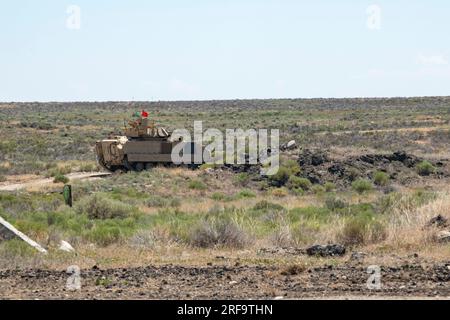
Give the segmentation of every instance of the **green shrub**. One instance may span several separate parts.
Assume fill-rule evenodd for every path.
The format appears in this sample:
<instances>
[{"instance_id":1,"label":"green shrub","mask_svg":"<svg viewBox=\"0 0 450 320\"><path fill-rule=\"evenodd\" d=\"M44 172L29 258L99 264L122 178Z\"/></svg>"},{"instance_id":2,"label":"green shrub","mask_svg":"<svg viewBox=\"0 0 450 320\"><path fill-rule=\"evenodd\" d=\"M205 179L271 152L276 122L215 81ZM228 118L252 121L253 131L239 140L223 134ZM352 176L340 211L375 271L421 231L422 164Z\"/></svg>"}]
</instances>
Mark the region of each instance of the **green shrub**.
<instances>
[{"instance_id":1,"label":"green shrub","mask_svg":"<svg viewBox=\"0 0 450 320\"><path fill-rule=\"evenodd\" d=\"M179 198L167 197L163 197L155 195L149 198L144 201L145 205L149 207L178 207L181 205L181 201Z\"/></svg>"},{"instance_id":2,"label":"green shrub","mask_svg":"<svg viewBox=\"0 0 450 320\"><path fill-rule=\"evenodd\" d=\"M7 181L7 180L6 176L5 176L1 174L0 175L0 182L4 182Z\"/></svg>"},{"instance_id":3,"label":"green shrub","mask_svg":"<svg viewBox=\"0 0 450 320\"><path fill-rule=\"evenodd\" d=\"M35 128L35 129L44 130L50 130L55 128L55 126L50 123L46 122L36 121L30 122L26 122L22 121L19 125L22 127Z\"/></svg>"},{"instance_id":4,"label":"green shrub","mask_svg":"<svg viewBox=\"0 0 450 320\"><path fill-rule=\"evenodd\" d=\"M289 211L289 218L291 223L294 223L300 220L311 220L325 222L330 218L330 213L331 213L329 209L325 207L319 207L312 206L308 207L300 208L295 208Z\"/></svg>"},{"instance_id":5,"label":"green shrub","mask_svg":"<svg viewBox=\"0 0 450 320\"><path fill-rule=\"evenodd\" d=\"M302 196L306 193L305 192L303 189L299 188L294 188L296 189L292 189L290 190L292 194L296 195L297 196Z\"/></svg>"},{"instance_id":6,"label":"green shrub","mask_svg":"<svg viewBox=\"0 0 450 320\"><path fill-rule=\"evenodd\" d=\"M83 163L80 167L80 171L83 172L91 172L96 171L97 167L95 164L89 163Z\"/></svg>"},{"instance_id":7,"label":"green shrub","mask_svg":"<svg viewBox=\"0 0 450 320\"><path fill-rule=\"evenodd\" d=\"M211 199L218 201L221 201L225 199L226 195L222 193L218 192L216 192L211 195Z\"/></svg>"},{"instance_id":8,"label":"green shrub","mask_svg":"<svg viewBox=\"0 0 450 320\"><path fill-rule=\"evenodd\" d=\"M89 240L96 243L97 244L103 246L107 246L111 244L119 242L122 238L122 234L120 228L117 226L111 226L105 225L103 226L96 226L88 235Z\"/></svg>"},{"instance_id":9,"label":"green shrub","mask_svg":"<svg viewBox=\"0 0 450 320\"><path fill-rule=\"evenodd\" d=\"M7 259L12 259L15 257L23 257L21 258L31 257L35 256L37 253L36 249L33 248L22 240L12 239L13 240L8 240L0 243L0 257Z\"/></svg>"},{"instance_id":10,"label":"green shrub","mask_svg":"<svg viewBox=\"0 0 450 320\"><path fill-rule=\"evenodd\" d=\"M35 239L40 238L46 235L48 230L48 226L46 221L37 221L32 219L35 217L33 217L29 218L19 219L15 221L15 227L22 232Z\"/></svg>"},{"instance_id":11,"label":"green shrub","mask_svg":"<svg viewBox=\"0 0 450 320\"><path fill-rule=\"evenodd\" d=\"M296 175L300 172L300 168L297 162L293 160L289 159L289 160L282 161L282 163L279 168L276 174L275 175L269 176L269 181L275 186L282 186L286 184L291 176Z\"/></svg>"},{"instance_id":12,"label":"green shrub","mask_svg":"<svg viewBox=\"0 0 450 320\"><path fill-rule=\"evenodd\" d=\"M53 183L61 183L65 184L69 182L71 180L64 175L60 174L59 174L54 177Z\"/></svg>"},{"instance_id":13,"label":"green shrub","mask_svg":"<svg viewBox=\"0 0 450 320\"><path fill-rule=\"evenodd\" d=\"M368 242L373 241L379 241L384 239L386 235L385 229L381 222L375 220L372 215L363 214L359 214L359 215L352 217L346 221L343 229L339 237L341 242L345 245L361 245Z\"/></svg>"},{"instance_id":14,"label":"green shrub","mask_svg":"<svg viewBox=\"0 0 450 320\"><path fill-rule=\"evenodd\" d=\"M258 190L263 191L267 191L270 187L270 185L268 181L264 180L258 183Z\"/></svg>"},{"instance_id":15,"label":"green shrub","mask_svg":"<svg viewBox=\"0 0 450 320\"><path fill-rule=\"evenodd\" d=\"M14 152L17 148L18 146L16 142L14 141L0 141L0 153L6 154Z\"/></svg>"},{"instance_id":16,"label":"green shrub","mask_svg":"<svg viewBox=\"0 0 450 320\"><path fill-rule=\"evenodd\" d=\"M284 210L284 208L282 205L266 201L267 200L263 200L259 202L255 204L256 205L252 208L255 210L272 210L277 211Z\"/></svg>"},{"instance_id":17,"label":"green shrub","mask_svg":"<svg viewBox=\"0 0 450 320\"><path fill-rule=\"evenodd\" d=\"M144 203L147 207L166 207L167 205L167 203L166 199L160 196L152 196L152 197L145 200Z\"/></svg>"},{"instance_id":18,"label":"green shrub","mask_svg":"<svg viewBox=\"0 0 450 320\"><path fill-rule=\"evenodd\" d=\"M330 182L326 182L324 185L325 190L326 192L330 192L336 189L336 188L335 184Z\"/></svg>"},{"instance_id":19,"label":"green shrub","mask_svg":"<svg viewBox=\"0 0 450 320\"><path fill-rule=\"evenodd\" d=\"M436 169L429 161L423 160L425 161L420 162L416 167L417 171L420 175L425 176L435 173Z\"/></svg>"},{"instance_id":20,"label":"green shrub","mask_svg":"<svg viewBox=\"0 0 450 320\"><path fill-rule=\"evenodd\" d=\"M168 206L173 207L180 207L181 205L181 199L179 198L170 198L168 201Z\"/></svg>"},{"instance_id":21,"label":"green shrub","mask_svg":"<svg viewBox=\"0 0 450 320\"><path fill-rule=\"evenodd\" d=\"M237 195L238 198L252 198L256 197L256 194L252 191L248 189L244 189L240 191Z\"/></svg>"},{"instance_id":22,"label":"green shrub","mask_svg":"<svg viewBox=\"0 0 450 320\"><path fill-rule=\"evenodd\" d=\"M188 187L191 189L198 190L206 190L207 188L207 187L202 181L198 180L191 180L189 183Z\"/></svg>"},{"instance_id":23,"label":"green shrub","mask_svg":"<svg viewBox=\"0 0 450 320\"><path fill-rule=\"evenodd\" d=\"M0 202L2 205L7 204L11 204L16 203L20 201L21 203L22 199L19 199L18 195L9 193L0 193Z\"/></svg>"},{"instance_id":24,"label":"green shrub","mask_svg":"<svg viewBox=\"0 0 450 320\"><path fill-rule=\"evenodd\" d=\"M350 181L354 181L358 178L360 174L358 170L355 168L348 168L346 171L347 176L349 177Z\"/></svg>"},{"instance_id":25,"label":"green shrub","mask_svg":"<svg viewBox=\"0 0 450 320\"><path fill-rule=\"evenodd\" d=\"M61 175L65 175L71 173L72 170L70 166L66 165L68 166L60 167L55 167L51 169L47 172L46 177L55 177Z\"/></svg>"},{"instance_id":26,"label":"green shrub","mask_svg":"<svg viewBox=\"0 0 450 320\"><path fill-rule=\"evenodd\" d=\"M290 189L297 189L308 190L311 188L312 184L309 179L295 176L290 176L289 178L286 186Z\"/></svg>"},{"instance_id":27,"label":"green shrub","mask_svg":"<svg viewBox=\"0 0 450 320\"><path fill-rule=\"evenodd\" d=\"M329 210L334 211L345 208L349 205L346 202L341 199L334 196L329 196L325 201L325 205Z\"/></svg>"},{"instance_id":28,"label":"green shrub","mask_svg":"<svg viewBox=\"0 0 450 320\"><path fill-rule=\"evenodd\" d=\"M250 175L248 173L242 172L244 173L238 173L234 178L236 184L242 186L247 186L250 180Z\"/></svg>"},{"instance_id":29,"label":"green shrub","mask_svg":"<svg viewBox=\"0 0 450 320\"><path fill-rule=\"evenodd\" d=\"M190 236L190 241L191 245L198 247L206 248L219 246L219 247L242 248L246 247L250 241L249 237L242 228L233 221L229 220L213 219L215 220L205 220L200 222L194 229Z\"/></svg>"},{"instance_id":30,"label":"green shrub","mask_svg":"<svg viewBox=\"0 0 450 320\"><path fill-rule=\"evenodd\" d=\"M368 226L366 221L362 219L353 217L346 221L344 227L340 236L340 241L345 245L359 245L365 243L365 238L368 231Z\"/></svg>"},{"instance_id":31,"label":"green shrub","mask_svg":"<svg viewBox=\"0 0 450 320\"><path fill-rule=\"evenodd\" d=\"M124 219L114 218L116 219L97 220L91 221L91 225L85 230L82 231L83 236L89 240L99 245L103 246L107 246L114 243L119 243L136 233L138 227L142 227L143 221L138 222L135 217L130 217Z\"/></svg>"},{"instance_id":32,"label":"green shrub","mask_svg":"<svg viewBox=\"0 0 450 320\"><path fill-rule=\"evenodd\" d=\"M386 173L381 171L377 171L374 175L374 181L375 185L382 186L386 186L389 182L389 175Z\"/></svg>"},{"instance_id":33,"label":"green shrub","mask_svg":"<svg viewBox=\"0 0 450 320\"><path fill-rule=\"evenodd\" d=\"M120 201L111 199L99 194L95 194L84 198L76 205L75 209L78 213L82 214L86 214L91 219L105 219L122 218L126 218L132 216L137 210L133 207Z\"/></svg>"},{"instance_id":34,"label":"green shrub","mask_svg":"<svg viewBox=\"0 0 450 320\"><path fill-rule=\"evenodd\" d=\"M277 172L277 173L271 176L269 176L269 180L271 181L272 185L279 186L286 184L289 179L290 175L291 177L291 172L288 168L284 167L280 167Z\"/></svg>"},{"instance_id":35,"label":"green shrub","mask_svg":"<svg viewBox=\"0 0 450 320\"><path fill-rule=\"evenodd\" d=\"M356 191L361 194L365 192L370 191L373 189L373 186L371 182L365 179L356 179L352 184L352 188Z\"/></svg>"},{"instance_id":36,"label":"green shrub","mask_svg":"<svg viewBox=\"0 0 450 320\"><path fill-rule=\"evenodd\" d=\"M311 189L311 191L315 194L321 194L325 192L325 188L323 186L319 185L313 185Z\"/></svg>"},{"instance_id":37,"label":"green shrub","mask_svg":"<svg viewBox=\"0 0 450 320\"><path fill-rule=\"evenodd\" d=\"M293 175L296 175L301 172L299 164L294 160L293 159L289 159L284 161L283 165L290 170L292 176Z\"/></svg>"}]
</instances>

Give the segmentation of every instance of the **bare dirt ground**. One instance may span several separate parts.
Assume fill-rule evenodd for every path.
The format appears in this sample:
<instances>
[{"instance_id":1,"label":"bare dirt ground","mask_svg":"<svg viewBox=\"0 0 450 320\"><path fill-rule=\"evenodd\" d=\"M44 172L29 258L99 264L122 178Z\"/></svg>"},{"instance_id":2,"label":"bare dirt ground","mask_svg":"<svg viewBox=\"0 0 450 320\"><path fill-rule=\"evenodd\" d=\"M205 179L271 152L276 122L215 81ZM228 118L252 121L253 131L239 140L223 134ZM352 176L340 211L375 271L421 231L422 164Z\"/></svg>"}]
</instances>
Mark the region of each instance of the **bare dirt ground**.
<instances>
[{"instance_id":1,"label":"bare dirt ground","mask_svg":"<svg viewBox=\"0 0 450 320\"><path fill-rule=\"evenodd\" d=\"M53 185L53 178L45 178L37 176L29 175L23 175L21 176L14 176L10 177L7 181L0 183L0 191L14 191L36 187L41 187L45 185ZM91 172L87 173L83 172L75 172L73 173L67 174L67 177L72 180L84 180L88 179L90 180L99 178L104 177L110 175L109 173L101 172Z\"/></svg>"},{"instance_id":2,"label":"bare dirt ground","mask_svg":"<svg viewBox=\"0 0 450 320\"><path fill-rule=\"evenodd\" d=\"M408 263L400 264L394 267L381 267L381 289L369 289L367 283L369 276L366 266L350 262L340 266L326 265L307 269L297 268L286 269L272 266L228 265L213 265L200 267L171 265L151 266L132 268L100 269L96 267L86 270L81 270L81 290L72 291L65 288L69 275L64 271L42 270L12 270L0 271L0 298L17 299L168 299L245 299L253 298L262 299L301 299L305 298L324 299L330 298L349 299L365 299L370 298L395 299L405 297L443 299L450 298L450 263L426 264L412 260Z\"/></svg>"}]
</instances>

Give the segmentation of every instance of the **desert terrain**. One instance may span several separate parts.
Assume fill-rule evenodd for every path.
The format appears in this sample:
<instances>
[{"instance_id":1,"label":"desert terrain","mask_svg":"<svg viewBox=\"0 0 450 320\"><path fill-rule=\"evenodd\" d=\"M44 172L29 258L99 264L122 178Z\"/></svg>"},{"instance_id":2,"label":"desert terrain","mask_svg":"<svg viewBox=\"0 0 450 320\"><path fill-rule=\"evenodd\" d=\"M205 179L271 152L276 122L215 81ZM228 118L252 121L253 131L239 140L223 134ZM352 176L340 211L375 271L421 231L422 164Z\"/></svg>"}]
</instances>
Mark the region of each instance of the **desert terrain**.
<instances>
[{"instance_id":1,"label":"desert terrain","mask_svg":"<svg viewBox=\"0 0 450 320\"><path fill-rule=\"evenodd\" d=\"M340 298L449 298L450 291L450 97L429 97L424 98L360 99L310 99L144 102L0 103L0 216L46 249L48 253L43 255L18 239L0 241L0 299L263 299ZM198 169L160 166L147 171L106 175L97 164L94 149L96 141L121 132L125 119L144 108L159 125L172 130L179 128L192 129L194 121L202 120L204 128L280 129L280 170L272 177L261 176L258 167L237 165L202 165ZM72 184L73 208L67 207L61 194L64 183ZM80 288L74 289L67 285L73 275L73 265L79 269ZM69 243L74 250L60 250L61 241ZM293 140L296 146L287 148L287 143Z\"/></svg>"}]
</instances>

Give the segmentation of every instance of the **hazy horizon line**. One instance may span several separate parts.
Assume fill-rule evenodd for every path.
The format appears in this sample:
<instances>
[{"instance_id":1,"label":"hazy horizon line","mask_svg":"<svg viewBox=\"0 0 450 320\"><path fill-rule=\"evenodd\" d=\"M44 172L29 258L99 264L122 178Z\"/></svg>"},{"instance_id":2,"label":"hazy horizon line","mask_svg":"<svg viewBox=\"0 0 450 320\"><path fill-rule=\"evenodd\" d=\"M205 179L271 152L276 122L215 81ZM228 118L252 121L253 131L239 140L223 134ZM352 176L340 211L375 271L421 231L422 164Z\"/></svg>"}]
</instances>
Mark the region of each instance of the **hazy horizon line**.
<instances>
[{"instance_id":1,"label":"hazy horizon line","mask_svg":"<svg viewBox=\"0 0 450 320\"><path fill-rule=\"evenodd\" d=\"M361 96L345 97L315 97L301 98L302 97L295 98L238 98L216 99L198 99L176 100L44 100L37 100L21 101L17 100L13 101L0 101L0 104L25 103L144 103L179 102L197 102L220 101L249 101L258 100L262 101L273 100L352 100L350 99L359 100L372 100L395 99L415 99L438 98L450 98L450 95L431 95L427 96L369 96L365 97Z\"/></svg>"}]
</instances>

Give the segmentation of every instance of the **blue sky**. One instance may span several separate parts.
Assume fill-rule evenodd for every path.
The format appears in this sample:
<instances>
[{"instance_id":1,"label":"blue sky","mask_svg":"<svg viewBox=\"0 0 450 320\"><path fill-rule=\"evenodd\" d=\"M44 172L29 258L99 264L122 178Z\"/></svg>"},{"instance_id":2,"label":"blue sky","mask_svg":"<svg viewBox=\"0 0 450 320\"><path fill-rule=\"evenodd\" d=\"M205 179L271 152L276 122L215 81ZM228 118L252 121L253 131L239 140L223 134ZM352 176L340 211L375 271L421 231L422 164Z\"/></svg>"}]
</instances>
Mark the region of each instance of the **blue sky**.
<instances>
[{"instance_id":1,"label":"blue sky","mask_svg":"<svg viewBox=\"0 0 450 320\"><path fill-rule=\"evenodd\" d=\"M54 1L48 0L11 0L0 2L0 101L198 100L215 99L410 96L450 95L450 2L442 0L331 1L247 0L193 0L189 1L91 0ZM80 29L67 28L67 20L74 16L66 11L71 4L80 7ZM367 22L371 15L366 9L375 4L382 10L378 20L381 29L368 28Z\"/></svg>"}]
</instances>

